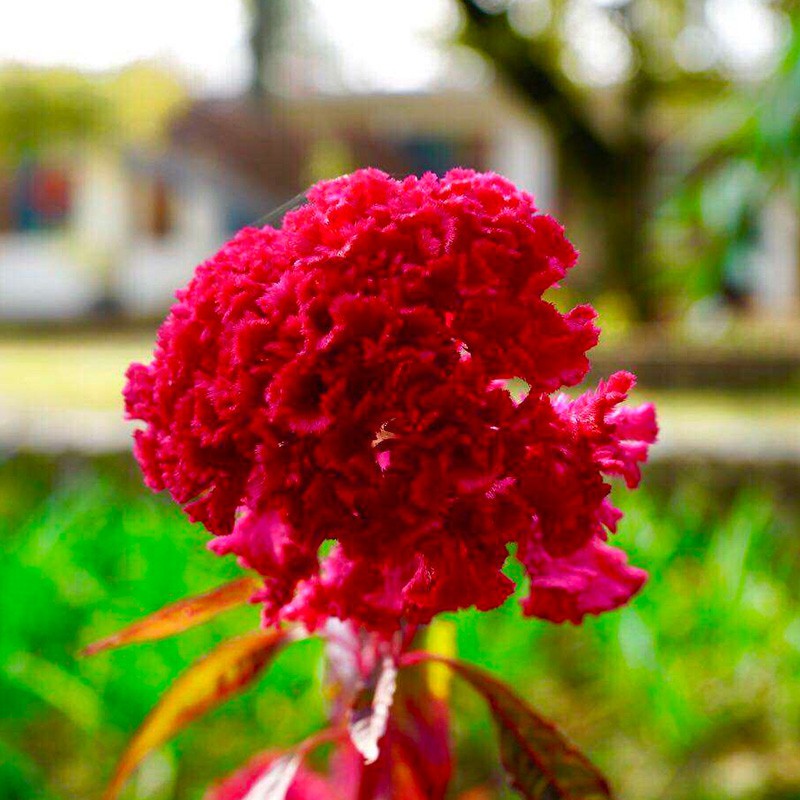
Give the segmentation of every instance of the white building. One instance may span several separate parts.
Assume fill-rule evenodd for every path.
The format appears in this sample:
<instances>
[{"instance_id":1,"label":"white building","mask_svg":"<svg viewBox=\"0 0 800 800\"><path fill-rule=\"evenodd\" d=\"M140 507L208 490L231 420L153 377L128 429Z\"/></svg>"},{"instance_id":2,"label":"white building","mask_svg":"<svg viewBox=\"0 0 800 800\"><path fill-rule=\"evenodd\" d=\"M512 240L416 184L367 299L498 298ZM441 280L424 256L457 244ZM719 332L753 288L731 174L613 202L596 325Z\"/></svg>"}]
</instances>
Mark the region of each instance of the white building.
<instances>
[{"instance_id":1,"label":"white building","mask_svg":"<svg viewBox=\"0 0 800 800\"><path fill-rule=\"evenodd\" d=\"M499 92L488 95L451 92L439 95L365 95L275 100L268 113L241 100L199 102L175 123L171 148L160 154L127 153L91 146L74 153L23 165L0 186L0 319L20 321L78 319L95 313L119 311L131 316L160 315L169 304L175 289L186 283L195 265L214 251L236 229L257 220L304 189L314 179L361 166L378 166L394 174L443 170L460 165L500 171L523 187L536 191L541 207L551 207L554 193L553 158L546 130L530 113Z\"/></svg>"},{"instance_id":2,"label":"white building","mask_svg":"<svg viewBox=\"0 0 800 800\"><path fill-rule=\"evenodd\" d=\"M557 203L555 150L547 127L521 103L497 87L491 91L298 97L272 100L267 110L242 99L197 102L174 123L170 147L161 153L122 152L92 146L66 156L21 165L14 175L0 180L0 320L13 321L80 319L94 314L117 312L134 317L159 317L170 304L175 289L186 283L197 263L214 252L236 229L258 222L321 177L329 177L362 166L376 166L397 175L430 171L441 173L456 165L497 171L535 194L540 209L555 210ZM786 197L777 197L763 213L758 242L747 265L748 303L757 315L794 317L800 308L800 231L797 209Z\"/></svg>"}]
</instances>

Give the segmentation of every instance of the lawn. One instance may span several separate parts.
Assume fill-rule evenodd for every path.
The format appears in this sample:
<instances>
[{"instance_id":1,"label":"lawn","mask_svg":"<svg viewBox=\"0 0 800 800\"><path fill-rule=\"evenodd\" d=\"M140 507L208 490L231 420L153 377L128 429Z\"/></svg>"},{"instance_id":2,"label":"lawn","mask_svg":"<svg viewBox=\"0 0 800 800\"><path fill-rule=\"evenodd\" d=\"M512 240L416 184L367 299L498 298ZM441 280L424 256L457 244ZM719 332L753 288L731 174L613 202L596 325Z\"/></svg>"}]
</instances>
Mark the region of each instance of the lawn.
<instances>
[{"instance_id":1,"label":"lawn","mask_svg":"<svg viewBox=\"0 0 800 800\"><path fill-rule=\"evenodd\" d=\"M467 611L447 618L460 656L501 673L546 714L553 716L608 774L623 800L789 799L800 795L800 750L795 732L800 721L800 630L797 531L800 514L797 501L748 475L724 492L709 469L685 469L680 476L663 465L650 473L649 487L620 500L628 515L618 540L653 576L632 606L575 628L522 619L514 601L488 615ZM79 660L75 654L83 645L180 596L207 589L237 574L236 564L203 551L204 531L189 524L167 498L150 496L128 457L82 458L18 457L0 464L0 534L3 538L0 682L4 711L0 728L0 792L3 798L95 798L127 738L180 668L225 636L257 624L255 608L233 612L176 639ZM129 790L128 798L198 798L204 786L260 749L291 744L317 727L323 719L318 644L306 641L287 650L256 688L213 712L147 761ZM487 717L469 691L455 684L456 703L464 712L454 727L462 788L500 785Z\"/></svg>"}]
</instances>

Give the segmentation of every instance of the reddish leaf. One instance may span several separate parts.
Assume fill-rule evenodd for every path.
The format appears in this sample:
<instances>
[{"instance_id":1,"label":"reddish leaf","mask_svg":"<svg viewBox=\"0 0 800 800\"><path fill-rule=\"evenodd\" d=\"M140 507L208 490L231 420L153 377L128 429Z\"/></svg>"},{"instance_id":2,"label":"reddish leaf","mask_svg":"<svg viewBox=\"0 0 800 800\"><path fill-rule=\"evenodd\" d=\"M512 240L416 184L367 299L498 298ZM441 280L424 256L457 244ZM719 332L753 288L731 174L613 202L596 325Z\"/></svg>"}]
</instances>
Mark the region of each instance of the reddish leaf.
<instances>
[{"instance_id":1,"label":"reddish leaf","mask_svg":"<svg viewBox=\"0 0 800 800\"><path fill-rule=\"evenodd\" d=\"M258 588L258 580L252 577L244 577L200 595L184 599L167 606L108 637L89 645L83 650L82 655L93 655L101 651L129 644L161 639L181 632L201 624L226 610L245 603Z\"/></svg>"},{"instance_id":2,"label":"reddish leaf","mask_svg":"<svg viewBox=\"0 0 800 800\"><path fill-rule=\"evenodd\" d=\"M427 653L411 653L402 661L406 665L432 660L445 664L473 686L487 700L499 729L501 759L515 789L528 800L609 800L612 796L607 782L591 763L560 734L553 725L536 713L508 687L484 671L465 663Z\"/></svg>"},{"instance_id":3,"label":"reddish leaf","mask_svg":"<svg viewBox=\"0 0 800 800\"><path fill-rule=\"evenodd\" d=\"M354 745L364 758L365 764L372 764L377 760L379 753L378 743L386 732L390 708L392 704L396 687L397 669L391 658L385 657L382 661L372 693L372 699L370 705L362 711L352 710L349 726L350 737Z\"/></svg>"},{"instance_id":4,"label":"reddish leaf","mask_svg":"<svg viewBox=\"0 0 800 800\"><path fill-rule=\"evenodd\" d=\"M207 711L220 704L255 680L272 660L286 637L285 631L256 631L224 643L183 672L166 692L138 730L121 759L104 796L104 800L114 800L137 765L154 749L162 745L178 732Z\"/></svg>"},{"instance_id":5,"label":"reddish leaf","mask_svg":"<svg viewBox=\"0 0 800 800\"><path fill-rule=\"evenodd\" d=\"M373 764L366 764L362 756L349 741L332 757L333 783L340 796L360 800L444 800L449 785L452 769L449 741L449 720L447 707L441 700L431 695L423 675L406 670L400 673L385 735L381 740L379 756Z\"/></svg>"},{"instance_id":6,"label":"reddish leaf","mask_svg":"<svg viewBox=\"0 0 800 800\"><path fill-rule=\"evenodd\" d=\"M416 789L416 795L410 791L400 796L411 799L417 797L426 800L441 800L447 793L452 773L452 759L450 749L448 707L442 700L433 695L423 686L417 687L405 686L401 683L392 713L391 723L387 737L391 737L391 749L390 758L395 762L402 762L413 779Z\"/></svg>"},{"instance_id":7,"label":"reddish leaf","mask_svg":"<svg viewBox=\"0 0 800 800\"><path fill-rule=\"evenodd\" d=\"M309 773L302 774L301 770L303 761L308 754L322 743L342 739L345 732L337 728L329 728L310 737L291 751L285 753L272 761L262 773L248 791L242 800L285 800L287 794L300 772L307 784ZM326 797L337 797L331 788L330 795L326 793Z\"/></svg>"},{"instance_id":8,"label":"reddish leaf","mask_svg":"<svg viewBox=\"0 0 800 800\"><path fill-rule=\"evenodd\" d=\"M276 759L258 779L245 796L243 800L285 800L286 795L297 773L301 763L301 755L297 753L288 753Z\"/></svg>"}]
</instances>

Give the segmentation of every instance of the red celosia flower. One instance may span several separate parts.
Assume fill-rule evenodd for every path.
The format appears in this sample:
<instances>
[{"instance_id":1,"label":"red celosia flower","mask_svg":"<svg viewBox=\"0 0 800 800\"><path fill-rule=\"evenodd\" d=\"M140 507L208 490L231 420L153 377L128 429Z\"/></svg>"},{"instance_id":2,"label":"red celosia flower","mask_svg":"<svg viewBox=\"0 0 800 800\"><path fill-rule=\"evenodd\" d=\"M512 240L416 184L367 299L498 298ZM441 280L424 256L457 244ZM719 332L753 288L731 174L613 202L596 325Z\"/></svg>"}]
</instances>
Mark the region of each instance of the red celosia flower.
<instances>
[{"instance_id":1,"label":"red celosia flower","mask_svg":"<svg viewBox=\"0 0 800 800\"><path fill-rule=\"evenodd\" d=\"M398 181L372 169L313 186L305 205L287 214L280 230L246 228L199 268L161 328L152 364L131 366L126 394L128 415L147 424L136 433L136 453L151 488L168 492L215 535L211 550L233 554L264 577L263 601L267 623L296 618L315 628L329 617L348 619L388 635L404 621L423 624L438 612L474 605L484 610L499 605L515 588L501 570L512 542L532 581L524 612L555 621L571 620L619 606L638 590L645 577L604 541L621 514L609 504L606 475L620 475L633 488L656 432L653 407L619 408L634 380L624 372L574 401L550 392L579 383L588 371L587 350L598 341L592 307L582 305L563 315L541 295L563 278L578 256L556 221L536 211L532 197L498 176L459 169L439 178L431 174ZM519 403L507 389L509 379L522 379L530 389ZM330 538L338 542L322 560L319 547Z\"/></svg>"}]
</instances>

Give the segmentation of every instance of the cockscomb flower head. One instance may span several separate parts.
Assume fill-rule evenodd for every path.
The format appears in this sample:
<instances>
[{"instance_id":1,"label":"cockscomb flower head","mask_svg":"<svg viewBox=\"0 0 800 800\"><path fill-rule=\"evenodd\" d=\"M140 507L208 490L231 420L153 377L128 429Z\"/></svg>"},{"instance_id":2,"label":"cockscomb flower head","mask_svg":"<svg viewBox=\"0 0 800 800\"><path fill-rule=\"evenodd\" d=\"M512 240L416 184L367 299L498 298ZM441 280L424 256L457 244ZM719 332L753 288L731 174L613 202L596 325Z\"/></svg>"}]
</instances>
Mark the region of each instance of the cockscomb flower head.
<instances>
[{"instance_id":1,"label":"cockscomb flower head","mask_svg":"<svg viewBox=\"0 0 800 800\"><path fill-rule=\"evenodd\" d=\"M530 593L522 602L524 613L555 621L576 621L627 602L646 577L605 541L622 515L609 503L607 477L617 475L633 488L657 430L652 406L629 409L620 405L634 384L632 375L621 372L575 400L553 392L582 382L589 368L586 352L598 341L593 308L583 305L563 314L542 297L576 263L577 253L554 218L538 212L532 197L498 175L461 169L398 180L371 168L313 186L304 205L286 214L281 228L246 228L196 271L161 328L152 364L130 366L125 394L128 415L145 423L135 434L135 452L151 489L165 490L213 534L212 551L236 554L242 565L261 574L264 621L300 620L312 630L334 617L389 635L404 624L426 623L438 612L472 606L487 610L501 604L516 588L502 570L511 544L530 577Z\"/></svg>"}]
</instances>

